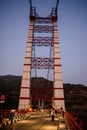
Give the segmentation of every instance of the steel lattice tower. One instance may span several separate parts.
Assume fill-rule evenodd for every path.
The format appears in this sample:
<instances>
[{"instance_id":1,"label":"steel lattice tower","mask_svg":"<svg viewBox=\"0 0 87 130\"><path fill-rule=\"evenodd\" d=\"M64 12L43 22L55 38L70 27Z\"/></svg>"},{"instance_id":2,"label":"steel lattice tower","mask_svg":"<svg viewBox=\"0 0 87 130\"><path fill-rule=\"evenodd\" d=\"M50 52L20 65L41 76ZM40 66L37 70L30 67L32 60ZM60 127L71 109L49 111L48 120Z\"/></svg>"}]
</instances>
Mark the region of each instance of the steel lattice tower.
<instances>
[{"instance_id":1,"label":"steel lattice tower","mask_svg":"<svg viewBox=\"0 0 87 130\"><path fill-rule=\"evenodd\" d=\"M37 14L36 9L37 8L33 7L32 6L31 0L30 1L30 23L28 37L27 41L26 50L24 61L24 65L22 79L21 87L20 92L19 104L18 109L26 109L34 104L35 104L35 100L40 106L40 104L49 103L51 100L53 108L54 107L63 107L65 110L64 97L63 85L62 72L61 59L60 54L60 50L58 37L57 20L57 9L59 1L60 0L57 0L56 7L54 8L52 8L51 14L47 17L41 17ZM47 84L41 81L43 80L39 75L39 81L38 78L38 73L41 73L41 69L42 70L42 74L45 73L45 69L47 73L47 75L45 78L47 83ZM48 86L48 81L50 78L50 76L54 83ZM49 50L46 52L49 52L49 56L47 55L46 57L45 50ZM41 53L44 47L45 47L44 53ZM41 55L38 56L38 54L39 50ZM33 83L32 85L31 80L31 78ZM36 83L39 82L39 85Z\"/></svg>"}]
</instances>

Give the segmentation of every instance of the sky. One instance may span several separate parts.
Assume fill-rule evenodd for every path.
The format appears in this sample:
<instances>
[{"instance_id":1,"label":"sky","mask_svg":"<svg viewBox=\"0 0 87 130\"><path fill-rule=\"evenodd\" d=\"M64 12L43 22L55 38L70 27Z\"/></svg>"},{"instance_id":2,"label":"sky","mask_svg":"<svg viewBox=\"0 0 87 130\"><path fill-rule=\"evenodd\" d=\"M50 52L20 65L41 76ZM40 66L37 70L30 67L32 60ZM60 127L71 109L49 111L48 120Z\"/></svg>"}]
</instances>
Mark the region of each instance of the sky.
<instances>
[{"instance_id":1,"label":"sky","mask_svg":"<svg viewBox=\"0 0 87 130\"><path fill-rule=\"evenodd\" d=\"M82 84L87 86L87 0L61 0L59 1L58 12L58 23L57 21L58 26L58 30L59 40L61 52L62 69L63 73L63 82L66 83L71 83ZM0 75L22 75L24 60L27 39L29 26L29 9L30 5L29 4L29 0L0 0ZM32 4L36 7L37 11L37 13L41 16L47 16L50 14L52 6L54 8L56 4L56 0L32 0Z\"/></svg>"}]
</instances>

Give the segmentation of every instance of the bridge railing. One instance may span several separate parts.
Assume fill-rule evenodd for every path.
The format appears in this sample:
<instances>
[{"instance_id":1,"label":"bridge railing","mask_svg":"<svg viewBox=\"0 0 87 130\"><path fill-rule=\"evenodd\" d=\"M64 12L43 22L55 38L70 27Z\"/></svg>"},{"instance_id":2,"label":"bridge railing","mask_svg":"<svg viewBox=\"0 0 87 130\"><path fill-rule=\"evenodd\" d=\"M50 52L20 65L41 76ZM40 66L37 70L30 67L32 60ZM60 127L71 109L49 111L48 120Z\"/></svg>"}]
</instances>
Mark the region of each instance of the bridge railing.
<instances>
[{"instance_id":1,"label":"bridge railing","mask_svg":"<svg viewBox=\"0 0 87 130\"><path fill-rule=\"evenodd\" d=\"M0 129L3 125L7 125L21 120L28 119L29 119L32 109L24 110L19 110L13 109L15 110L8 109L4 109L6 110L1 110L0 113Z\"/></svg>"},{"instance_id":2,"label":"bridge railing","mask_svg":"<svg viewBox=\"0 0 87 130\"><path fill-rule=\"evenodd\" d=\"M10 109L6 109L1 111L0 110L0 114L3 118L4 117L8 118L10 115L11 110Z\"/></svg>"},{"instance_id":3,"label":"bridge railing","mask_svg":"<svg viewBox=\"0 0 87 130\"><path fill-rule=\"evenodd\" d=\"M67 120L70 130L84 130L84 123L82 122L78 122L78 118L73 116L70 112L66 111L66 116Z\"/></svg>"}]
</instances>

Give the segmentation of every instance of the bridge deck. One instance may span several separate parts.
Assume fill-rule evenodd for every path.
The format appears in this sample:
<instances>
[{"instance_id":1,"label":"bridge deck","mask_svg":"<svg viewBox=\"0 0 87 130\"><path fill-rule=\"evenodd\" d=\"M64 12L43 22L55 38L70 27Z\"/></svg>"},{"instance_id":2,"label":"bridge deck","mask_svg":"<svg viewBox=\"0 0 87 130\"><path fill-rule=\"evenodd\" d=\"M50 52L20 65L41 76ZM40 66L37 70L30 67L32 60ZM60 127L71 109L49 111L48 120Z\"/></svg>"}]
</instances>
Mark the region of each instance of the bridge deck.
<instances>
[{"instance_id":1,"label":"bridge deck","mask_svg":"<svg viewBox=\"0 0 87 130\"><path fill-rule=\"evenodd\" d=\"M77 123L76 118L72 118L74 117L68 112L65 112L64 116L59 113L55 114L55 116L54 120L52 120L52 116L50 114L48 110L43 110L43 109L39 111L30 112L26 113L17 113L19 114L15 116L14 119L13 123L11 125L11 122L8 118L8 123L6 122L7 123L5 123L5 119L4 118L4 123L6 124L7 125L3 127L3 125L2 125L2 129L0 130L20 130L18 129L23 130L76 130L74 129L78 130L76 129L80 130L84 130L84 128L82 127L84 127L83 123L78 124L78 121ZM0 125L1 127L1 123Z\"/></svg>"},{"instance_id":2,"label":"bridge deck","mask_svg":"<svg viewBox=\"0 0 87 130\"><path fill-rule=\"evenodd\" d=\"M25 115L25 119L22 118L20 121L15 122L12 124L10 124L4 127L2 127L2 130L20 130L18 129L23 130L68 130L67 125L66 118L62 118L61 116L57 115L56 114L53 122L50 115L49 117L49 113L46 111L35 111L37 112L32 112L31 116L30 113Z\"/></svg>"}]
</instances>

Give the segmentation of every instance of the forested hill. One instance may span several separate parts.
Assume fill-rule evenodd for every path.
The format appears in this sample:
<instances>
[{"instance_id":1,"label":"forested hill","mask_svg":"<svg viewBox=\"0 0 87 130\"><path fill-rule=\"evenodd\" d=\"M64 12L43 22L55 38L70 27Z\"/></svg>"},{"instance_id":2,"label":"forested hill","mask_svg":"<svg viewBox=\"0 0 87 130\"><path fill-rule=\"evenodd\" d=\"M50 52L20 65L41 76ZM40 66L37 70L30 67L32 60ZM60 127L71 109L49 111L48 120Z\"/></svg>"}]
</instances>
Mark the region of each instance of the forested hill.
<instances>
[{"instance_id":1,"label":"forested hill","mask_svg":"<svg viewBox=\"0 0 87 130\"><path fill-rule=\"evenodd\" d=\"M73 113L73 114L83 117L84 119L87 118L87 87L83 85L77 84L65 84L63 85L64 87L65 102L66 108L67 109ZM5 94L6 98L5 102L2 107L6 109L15 108L17 109L18 105L19 95L20 91L21 81L22 77L20 76L7 75L5 76L0 76L0 95L3 94ZM47 81L46 79L42 78L38 78L39 82L37 83L39 83L41 79L41 82L46 83ZM52 81L48 81L51 86L52 86L53 82ZM33 84L33 80L35 79L31 79L31 83Z\"/></svg>"},{"instance_id":2,"label":"forested hill","mask_svg":"<svg viewBox=\"0 0 87 130\"><path fill-rule=\"evenodd\" d=\"M16 108L18 107L18 100L20 91L21 79L23 77L19 76L7 75L5 76L0 76L0 95L3 94L5 94L6 97L5 102L3 105L3 108L7 109Z\"/></svg>"}]
</instances>

